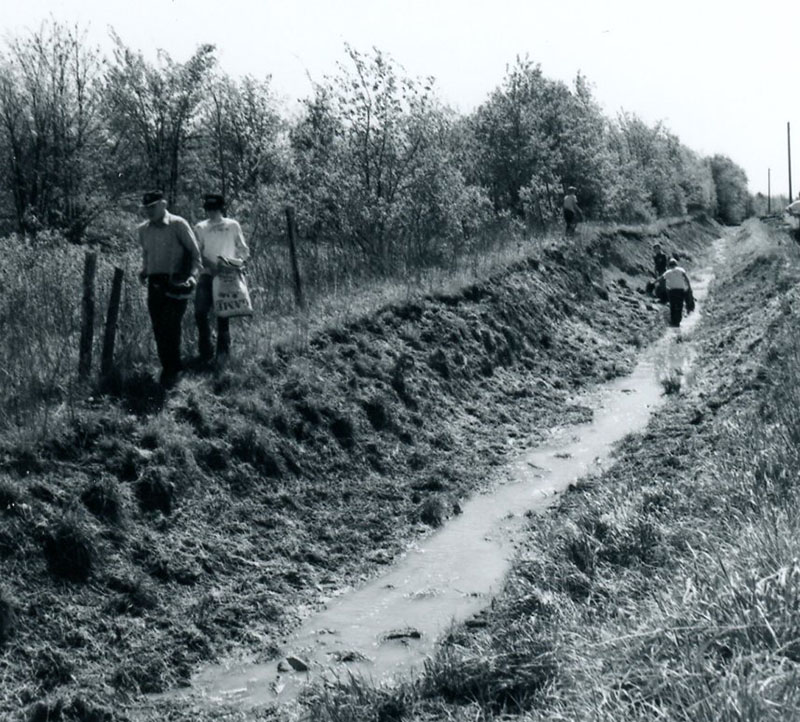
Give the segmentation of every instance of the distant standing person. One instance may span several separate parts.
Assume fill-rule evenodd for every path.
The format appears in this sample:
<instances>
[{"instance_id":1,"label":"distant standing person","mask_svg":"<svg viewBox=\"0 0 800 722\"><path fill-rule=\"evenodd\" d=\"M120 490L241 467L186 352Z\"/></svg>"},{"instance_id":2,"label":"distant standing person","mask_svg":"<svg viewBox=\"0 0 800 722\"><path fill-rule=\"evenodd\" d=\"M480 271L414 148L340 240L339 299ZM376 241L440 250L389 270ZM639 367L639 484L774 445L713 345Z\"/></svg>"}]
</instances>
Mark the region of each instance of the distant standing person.
<instances>
[{"instance_id":1,"label":"distant standing person","mask_svg":"<svg viewBox=\"0 0 800 722\"><path fill-rule=\"evenodd\" d=\"M203 270L200 277L195 298L195 318L197 323L199 352L201 359L207 362L213 358L214 350L211 339L211 333L209 316L213 308L213 277L220 271L220 262L240 267L249 259L249 250L238 222L225 216L226 204L224 195L211 193L204 196L203 207L209 217L196 225L195 230L203 260ZM217 316L216 356L219 363L225 363L230 352L230 319Z\"/></svg>"},{"instance_id":2,"label":"distant standing person","mask_svg":"<svg viewBox=\"0 0 800 722\"><path fill-rule=\"evenodd\" d=\"M667 270L668 264L668 257L663 251L661 245L656 243L653 248L654 253L653 257L654 269L654 274L657 279L660 279ZM655 294L660 303L666 303L668 299L663 280L659 280L654 285L655 290Z\"/></svg>"},{"instance_id":3,"label":"distant standing person","mask_svg":"<svg viewBox=\"0 0 800 722\"><path fill-rule=\"evenodd\" d=\"M654 243L653 250L654 254L653 257L655 277L661 277L667 270L668 264L668 257L663 251L661 245L658 243Z\"/></svg>"},{"instance_id":4,"label":"distant standing person","mask_svg":"<svg viewBox=\"0 0 800 722\"><path fill-rule=\"evenodd\" d=\"M563 207L563 211L566 228L565 232L568 237L574 235L577 226L579 215L582 219L583 215L577 202L576 191L575 187L571 186L567 188L567 193L564 198Z\"/></svg>"},{"instance_id":5,"label":"distant standing person","mask_svg":"<svg viewBox=\"0 0 800 722\"><path fill-rule=\"evenodd\" d=\"M140 279L147 287L147 304L162 370L160 380L162 385L168 388L174 385L182 369L180 349L182 319L202 265L200 250L189 223L184 218L167 212L167 204L162 191L151 191L143 194L142 207L147 220L136 228L143 255Z\"/></svg>"},{"instance_id":6,"label":"distant standing person","mask_svg":"<svg viewBox=\"0 0 800 722\"><path fill-rule=\"evenodd\" d=\"M668 262L668 269L659 279L664 281L670 307L670 325L679 328L682 318L684 303L687 302L687 310L691 311L694 305L691 284L688 276L685 270L679 266L676 259L670 258Z\"/></svg>"}]
</instances>

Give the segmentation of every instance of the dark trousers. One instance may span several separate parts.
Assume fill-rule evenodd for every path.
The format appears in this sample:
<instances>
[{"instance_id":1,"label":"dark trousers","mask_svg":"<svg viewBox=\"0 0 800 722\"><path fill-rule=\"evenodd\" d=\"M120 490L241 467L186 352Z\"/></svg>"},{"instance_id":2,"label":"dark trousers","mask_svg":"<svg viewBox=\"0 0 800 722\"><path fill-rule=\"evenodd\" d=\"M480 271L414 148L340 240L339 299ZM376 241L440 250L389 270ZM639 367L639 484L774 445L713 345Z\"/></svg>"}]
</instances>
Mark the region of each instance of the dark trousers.
<instances>
[{"instance_id":1,"label":"dark trousers","mask_svg":"<svg viewBox=\"0 0 800 722\"><path fill-rule=\"evenodd\" d=\"M565 223L566 231L566 235L573 235L575 231L577 224L577 217L574 211L565 208L563 212Z\"/></svg>"},{"instance_id":2,"label":"dark trousers","mask_svg":"<svg viewBox=\"0 0 800 722\"><path fill-rule=\"evenodd\" d=\"M195 316L198 332L199 353L202 358L208 360L212 357L214 352L212 342L209 316L213 308L212 276L202 273L198 282L195 295ZM217 355L230 353L230 324L228 318L217 317L217 346L216 351Z\"/></svg>"},{"instance_id":3,"label":"dark trousers","mask_svg":"<svg viewBox=\"0 0 800 722\"><path fill-rule=\"evenodd\" d=\"M682 319L684 301L685 299L685 291L682 289L669 289L667 292L669 300L670 310L670 325L674 327L679 327Z\"/></svg>"},{"instance_id":4,"label":"dark trousers","mask_svg":"<svg viewBox=\"0 0 800 722\"><path fill-rule=\"evenodd\" d=\"M182 319L187 306L187 299L175 299L167 296L168 280L160 280L150 277L148 284L148 292L147 303L153 329L158 354L163 370L163 377L175 376L182 368L180 351Z\"/></svg>"}]
</instances>

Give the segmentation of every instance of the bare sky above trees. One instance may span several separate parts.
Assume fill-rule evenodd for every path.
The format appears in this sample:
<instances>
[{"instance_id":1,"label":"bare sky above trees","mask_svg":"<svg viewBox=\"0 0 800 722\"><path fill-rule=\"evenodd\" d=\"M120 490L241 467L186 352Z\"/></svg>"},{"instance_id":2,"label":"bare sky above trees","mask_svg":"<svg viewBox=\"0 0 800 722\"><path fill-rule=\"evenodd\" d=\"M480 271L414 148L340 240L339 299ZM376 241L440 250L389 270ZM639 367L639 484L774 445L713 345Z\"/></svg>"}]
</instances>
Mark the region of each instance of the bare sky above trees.
<instances>
[{"instance_id":1,"label":"bare sky above trees","mask_svg":"<svg viewBox=\"0 0 800 722\"><path fill-rule=\"evenodd\" d=\"M704 156L722 152L747 171L751 192L767 192L767 168L772 167L772 194L788 192L786 122L793 122L794 148L800 148L800 96L797 78L798 15L790 0L763 0L759 3L736 0L673 0L669 3L644 0L578 0L555 3L550 0L135 0L27 0L19 2L4 3L2 27L6 37L35 28L48 17L77 23L88 31L88 39L105 51L111 47L108 29L112 26L126 44L152 58L160 47L178 61L185 61L200 43L215 43L221 67L230 75L272 76L274 89L285 97L290 110L296 99L310 94L311 82L336 71L336 63L345 59L344 42L364 51L376 47L392 56L411 76L435 76L440 97L463 112L472 111L502 80L506 67L519 54L541 64L544 75L570 83L579 71L587 77L607 116L625 109L652 123L660 120L687 145ZM800 152L794 151L793 191L800 191Z\"/></svg>"}]
</instances>

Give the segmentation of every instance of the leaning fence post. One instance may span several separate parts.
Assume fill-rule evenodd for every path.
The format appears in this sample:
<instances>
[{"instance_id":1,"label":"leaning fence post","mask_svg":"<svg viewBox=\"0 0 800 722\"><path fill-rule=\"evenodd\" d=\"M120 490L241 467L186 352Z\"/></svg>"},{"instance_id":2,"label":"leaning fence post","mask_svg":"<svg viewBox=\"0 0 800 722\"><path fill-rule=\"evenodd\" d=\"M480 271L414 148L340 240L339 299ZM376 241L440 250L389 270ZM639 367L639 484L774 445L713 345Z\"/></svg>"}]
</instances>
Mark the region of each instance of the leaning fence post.
<instances>
[{"instance_id":1,"label":"leaning fence post","mask_svg":"<svg viewBox=\"0 0 800 722\"><path fill-rule=\"evenodd\" d=\"M111 372L113 368L113 362L114 350L122 288L122 284L124 272L122 268L115 267L108 307L107 311L101 360L101 375L106 378Z\"/></svg>"},{"instance_id":2,"label":"leaning fence post","mask_svg":"<svg viewBox=\"0 0 800 722\"><path fill-rule=\"evenodd\" d=\"M95 299L95 280L97 261L97 253L88 251L85 257L83 280L82 315L79 354L79 377L85 379L89 374L91 369L94 323Z\"/></svg>"},{"instance_id":3,"label":"leaning fence post","mask_svg":"<svg viewBox=\"0 0 800 722\"><path fill-rule=\"evenodd\" d=\"M290 206L285 209L287 220L287 225L290 259L292 267L294 286L294 293L296 305L301 309L305 309L305 301L303 296L301 279L297 257L296 248L296 231L294 213L294 209Z\"/></svg>"}]
</instances>

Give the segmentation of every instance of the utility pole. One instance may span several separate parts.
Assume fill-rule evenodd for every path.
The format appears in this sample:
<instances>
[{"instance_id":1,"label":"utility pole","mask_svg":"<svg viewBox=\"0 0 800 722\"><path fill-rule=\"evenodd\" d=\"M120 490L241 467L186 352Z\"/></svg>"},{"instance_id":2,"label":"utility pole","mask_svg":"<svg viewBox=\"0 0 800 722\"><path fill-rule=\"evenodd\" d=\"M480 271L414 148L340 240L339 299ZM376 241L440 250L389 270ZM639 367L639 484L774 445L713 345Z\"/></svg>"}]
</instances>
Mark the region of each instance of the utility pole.
<instances>
[{"instance_id":1,"label":"utility pole","mask_svg":"<svg viewBox=\"0 0 800 722\"><path fill-rule=\"evenodd\" d=\"M790 126L790 122L787 122L787 142L788 164L789 190L789 200L790 204L793 200L792 185L791 154L791 143Z\"/></svg>"},{"instance_id":2,"label":"utility pole","mask_svg":"<svg viewBox=\"0 0 800 722\"><path fill-rule=\"evenodd\" d=\"M772 169L768 168L768 215L772 214L771 213L771 170Z\"/></svg>"}]
</instances>

